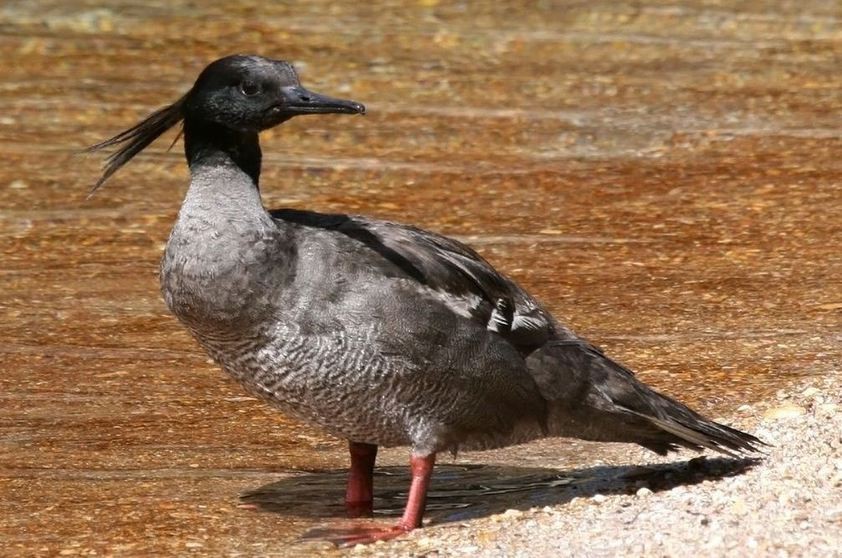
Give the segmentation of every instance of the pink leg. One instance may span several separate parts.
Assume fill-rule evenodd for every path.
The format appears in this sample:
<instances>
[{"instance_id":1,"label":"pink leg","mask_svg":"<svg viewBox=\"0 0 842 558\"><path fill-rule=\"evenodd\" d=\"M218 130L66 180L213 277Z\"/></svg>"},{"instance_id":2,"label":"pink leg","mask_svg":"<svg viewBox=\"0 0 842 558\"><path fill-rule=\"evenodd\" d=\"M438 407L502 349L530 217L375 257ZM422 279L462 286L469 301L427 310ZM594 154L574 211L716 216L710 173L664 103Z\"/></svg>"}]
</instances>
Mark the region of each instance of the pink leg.
<instances>
[{"instance_id":1,"label":"pink leg","mask_svg":"<svg viewBox=\"0 0 842 558\"><path fill-rule=\"evenodd\" d=\"M365 443L349 442L349 449L351 460L345 499L346 507L351 517L358 517L372 514L373 488L373 472L378 446Z\"/></svg>"},{"instance_id":2,"label":"pink leg","mask_svg":"<svg viewBox=\"0 0 842 558\"><path fill-rule=\"evenodd\" d=\"M403 516L399 523L398 527L406 531L421 527L426 503L427 494L435 462L435 453L428 456L411 456L410 462L412 478L408 499Z\"/></svg>"},{"instance_id":3,"label":"pink leg","mask_svg":"<svg viewBox=\"0 0 842 558\"><path fill-rule=\"evenodd\" d=\"M304 538L310 539L327 539L341 546L371 543L380 540L386 540L394 538L422 526L423 515L426 503L426 498L435 462L435 453L428 456L412 456L410 462L412 477L408 498L404 513L397 525L390 526L374 525L362 525L349 528L312 529ZM354 452L352 443L352 462L351 475L349 479L349 495L353 484L355 492L358 488L367 486L370 494L370 484L355 480ZM363 464L368 463L360 458L359 471L364 472ZM373 453L370 458L373 464Z\"/></svg>"}]
</instances>

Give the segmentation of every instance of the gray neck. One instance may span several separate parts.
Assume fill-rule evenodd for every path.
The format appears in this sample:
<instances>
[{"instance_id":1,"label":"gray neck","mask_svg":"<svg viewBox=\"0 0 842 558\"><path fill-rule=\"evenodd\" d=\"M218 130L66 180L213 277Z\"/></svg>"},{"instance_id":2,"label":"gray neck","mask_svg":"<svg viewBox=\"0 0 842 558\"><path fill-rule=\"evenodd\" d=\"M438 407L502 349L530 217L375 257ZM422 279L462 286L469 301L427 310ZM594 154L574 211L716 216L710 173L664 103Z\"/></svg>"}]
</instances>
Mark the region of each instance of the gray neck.
<instances>
[{"instance_id":1,"label":"gray neck","mask_svg":"<svg viewBox=\"0 0 842 558\"><path fill-rule=\"evenodd\" d=\"M207 338L221 339L233 332L242 332L262 323L275 311L274 302L291 275L295 262L293 244L287 241L288 231L280 229L262 205L259 190L249 174L219 153L212 161L196 162L190 166L191 178L190 185L165 251L161 271L162 292L169 308L201 340Z\"/></svg>"},{"instance_id":2,"label":"gray neck","mask_svg":"<svg viewBox=\"0 0 842 558\"><path fill-rule=\"evenodd\" d=\"M210 215L217 214L221 220L229 216L237 216L238 221L259 214L268 216L263 206L259 190L251 176L238 165L224 154L220 152L211 159L190 164L191 181L182 210L199 210Z\"/></svg>"}]
</instances>

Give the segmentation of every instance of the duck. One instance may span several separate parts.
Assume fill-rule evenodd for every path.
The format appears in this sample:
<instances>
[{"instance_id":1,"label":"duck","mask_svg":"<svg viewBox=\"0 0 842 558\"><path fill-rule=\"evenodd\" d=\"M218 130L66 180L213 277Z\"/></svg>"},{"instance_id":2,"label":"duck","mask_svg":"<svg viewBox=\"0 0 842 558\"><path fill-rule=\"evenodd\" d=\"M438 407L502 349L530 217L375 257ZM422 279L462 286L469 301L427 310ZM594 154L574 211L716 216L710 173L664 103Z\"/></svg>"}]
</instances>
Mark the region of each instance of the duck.
<instances>
[{"instance_id":1,"label":"duck","mask_svg":"<svg viewBox=\"0 0 842 558\"><path fill-rule=\"evenodd\" d=\"M181 124L190 183L164 251L160 271L161 292L168 308L216 363L253 395L278 410L348 442L350 465L344 504L354 516L372 512L374 464L379 447L408 446L411 478L405 510L397 524L360 527L342 539L348 544L388 539L421 527L437 453L505 447L547 437L636 444L662 455L680 448L710 450L731 456L759 453L764 443L753 435L713 421L641 382L632 371L568 328L513 279L500 272L473 249L457 240L410 225L356 215L264 207L260 191L261 153L259 134L296 116L331 114L363 115L367 111L362 103L315 93L303 87L291 62L254 55L231 55L208 64L185 95L87 151L111 150L92 192L171 127Z\"/></svg>"}]
</instances>

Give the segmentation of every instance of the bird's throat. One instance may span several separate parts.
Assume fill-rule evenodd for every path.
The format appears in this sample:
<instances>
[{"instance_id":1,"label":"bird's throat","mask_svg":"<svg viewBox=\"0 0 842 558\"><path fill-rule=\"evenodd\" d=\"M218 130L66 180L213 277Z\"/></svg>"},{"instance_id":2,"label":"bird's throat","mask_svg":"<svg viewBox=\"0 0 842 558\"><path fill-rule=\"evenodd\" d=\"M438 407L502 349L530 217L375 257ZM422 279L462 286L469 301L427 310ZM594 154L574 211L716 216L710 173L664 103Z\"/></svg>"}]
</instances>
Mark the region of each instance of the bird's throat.
<instances>
[{"instance_id":1,"label":"bird's throat","mask_svg":"<svg viewBox=\"0 0 842 558\"><path fill-rule=\"evenodd\" d=\"M199 166L207 165L216 167L220 166L235 165L252 179L256 188L259 184L259 179L262 156L257 132L241 132L213 123L184 120L184 131L185 153L189 165L192 170Z\"/></svg>"}]
</instances>

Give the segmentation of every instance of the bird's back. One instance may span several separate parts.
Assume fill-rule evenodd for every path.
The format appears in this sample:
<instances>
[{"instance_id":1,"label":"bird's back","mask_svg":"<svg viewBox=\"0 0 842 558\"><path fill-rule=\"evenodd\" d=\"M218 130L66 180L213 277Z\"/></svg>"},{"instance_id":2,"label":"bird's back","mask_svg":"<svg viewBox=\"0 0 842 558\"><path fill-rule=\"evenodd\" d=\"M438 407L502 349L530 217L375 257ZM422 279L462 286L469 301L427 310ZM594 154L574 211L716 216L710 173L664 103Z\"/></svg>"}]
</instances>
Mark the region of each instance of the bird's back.
<instances>
[{"instance_id":1,"label":"bird's back","mask_svg":"<svg viewBox=\"0 0 842 558\"><path fill-rule=\"evenodd\" d=\"M631 371L558 323L531 295L468 247L452 239L409 226L359 217L287 210L272 212L278 224L297 227L314 272L302 274L302 287L292 291L301 294L317 275L323 282L300 301L306 309L327 293L333 293L321 312L324 317L339 320L348 333L377 329L375 351L391 362L389 375L369 379L372 391L380 393L389 408L404 409L408 416L437 424L438 431L425 439L433 452L447 447L486 448L518 443L546 434L606 441L639 443L661 454L680 445L698 449L705 447L727 452L751 449L757 439L707 420L680 403L643 385ZM421 436L409 436L414 445L420 444ZM302 260L298 265L308 270L308 263ZM354 375L353 366L343 373ZM342 300L337 307L331 300Z\"/></svg>"}]
</instances>

